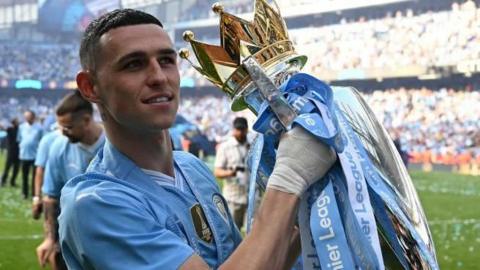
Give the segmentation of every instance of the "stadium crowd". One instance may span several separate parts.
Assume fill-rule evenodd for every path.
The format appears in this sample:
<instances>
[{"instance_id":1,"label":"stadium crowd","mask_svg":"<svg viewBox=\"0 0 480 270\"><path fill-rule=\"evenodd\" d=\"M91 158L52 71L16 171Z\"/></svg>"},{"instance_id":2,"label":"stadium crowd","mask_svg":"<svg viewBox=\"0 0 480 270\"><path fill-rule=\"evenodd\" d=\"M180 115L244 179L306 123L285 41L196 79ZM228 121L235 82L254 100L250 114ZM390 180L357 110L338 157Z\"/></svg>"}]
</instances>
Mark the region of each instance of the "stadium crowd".
<instances>
[{"instance_id":1,"label":"stadium crowd","mask_svg":"<svg viewBox=\"0 0 480 270\"><path fill-rule=\"evenodd\" d=\"M480 91L456 91L452 89L441 89L434 91L425 88L419 89L403 89L391 89L384 91L375 91L371 94L364 95L367 102L393 138L399 138L403 149L409 154L412 162L416 163L429 162L450 165L472 161L480 162L480 123L478 119L480 112Z\"/></svg>"},{"instance_id":2,"label":"stadium crowd","mask_svg":"<svg viewBox=\"0 0 480 270\"><path fill-rule=\"evenodd\" d=\"M430 67L455 65L463 61L480 59L480 11L472 0L462 4L454 3L450 11L430 12L415 15L413 11L397 12L394 16L388 15L381 19L368 19L362 18L355 22L344 21L339 24L312 28L290 29L290 35L297 45L297 51L310 56L305 71L322 79L322 75L334 71L343 71L377 69L383 70L416 66ZM478 110L480 101L477 92L445 90L435 91L424 89L409 90L403 89L394 89L386 91L378 91L366 96L379 117L394 137L398 134L406 151L410 153L414 161L422 159L417 153L431 152L433 156L444 155L453 156L472 151L474 157L480 156L478 148L479 143L478 126L475 116L480 115ZM6 81L35 79L49 83L74 81L74 76L80 65L77 58L78 45L66 44L59 45L18 42L0 43L0 86L5 87ZM205 97L194 99L185 94L179 113L200 128L210 141L221 142L230 128L224 123L231 123L234 117L230 112L228 98ZM7 126L12 117L20 115L26 108L34 108L39 119L52 119L52 109L56 101L45 99L33 99L19 100L15 98L0 98L1 105L0 110L0 125ZM181 60L180 65L183 86L199 87L212 85L197 73L187 61ZM225 1L225 8L235 13L251 12L251 1ZM286 1L278 1L280 6L294 3L303 4L310 1ZM205 5L209 7L213 1L197 1L195 5ZM452 163L444 158L440 158L442 163ZM195 10L211 10L199 6ZM201 16L200 12L189 12L196 15Z\"/></svg>"},{"instance_id":3,"label":"stadium crowd","mask_svg":"<svg viewBox=\"0 0 480 270\"><path fill-rule=\"evenodd\" d=\"M305 71L319 77L330 72L366 71L374 69L381 70L411 68L416 66L425 67L437 67L457 65L463 61L471 61L480 59L480 11L472 0L464 4L453 4L451 10L439 12L428 12L416 16L412 10L403 13L399 11L393 15L387 15L383 18L369 20L362 18L355 22L344 21L339 24L320 27L309 27L290 30L290 36L294 41L298 52L310 56ZM74 75L80 66L77 55L78 46L70 44L53 45L49 44L0 43L0 81L5 80L33 79L48 82L57 82L74 81ZM200 76L185 60L180 65L182 80L190 86L212 85ZM207 5L205 1L197 1L198 5ZM244 1L233 1L241 7ZM189 12L194 15L200 12ZM206 9L198 7L198 11ZM186 45L182 43L178 47Z\"/></svg>"},{"instance_id":4,"label":"stadium crowd","mask_svg":"<svg viewBox=\"0 0 480 270\"><path fill-rule=\"evenodd\" d=\"M463 5L453 4L452 10L433 13L425 13L414 17L412 9L404 13L398 12L393 16L388 16L382 19L374 20L360 20L354 23L345 23L317 28L293 29L291 35L297 45L297 51L308 55L312 60L307 68L314 74L319 75L331 70L338 71L356 69L366 70L371 69L397 69L415 66L427 67L456 65L462 61L480 59L480 35L478 35L480 28L480 9L477 9L473 1Z\"/></svg>"},{"instance_id":5,"label":"stadium crowd","mask_svg":"<svg viewBox=\"0 0 480 270\"><path fill-rule=\"evenodd\" d=\"M180 16L179 20L182 21L195 20L209 18L217 16L212 12L210 7L215 3L220 1L214 0L197 0L189 9ZM253 12L254 6L251 0L226 0L221 2L225 9L229 12L233 14L242 14L246 13ZM285 10L289 8L300 6L305 6L319 3L318 0L275 0L281 10ZM321 0L325 3L334 1L332 0Z\"/></svg>"},{"instance_id":6,"label":"stadium crowd","mask_svg":"<svg viewBox=\"0 0 480 270\"><path fill-rule=\"evenodd\" d=\"M413 163L422 163L426 157L434 163L453 165L458 162L459 158L480 161L480 123L477 118L480 113L480 92L468 90L438 89L401 89L378 90L368 94L363 94L367 102L393 138L399 138L404 151L408 152ZM252 124L254 117L248 110L238 113L232 113L230 109L230 101L225 97L204 96L195 98L184 96L180 105L179 114L193 124L213 143L218 143L224 140L228 135L233 118L240 115L247 117ZM19 115L28 108L32 108L37 114L39 119L47 119L48 123L43 125L45 127L51 124L53 115L52 110L56 102L48 99L21 99L12 98L0 100L4 105L0 110L2 117L0 121L5 127L11 118Z\"/></svg>"},{"instance_id":7,"label":"stadium crowd","mask_svg":"<svg viewBox=\"0 0 480 270\"><path fill-rule=\"evenodd\" d=\"M9 42L7 43L0 43L0 80L25 80L32 79L47 82L57 82L72 81L76 73L80 67L77 54L79 47L71 44L33 44L25 42Z\"/></svg>"},{"instance_id":8,"label":"stadium crowd","mask_svg":"<svg viewBox=\"0 0 480 270\"><path fill-rule=\"evenodd\" d=\"M355 22L349 22L345 20L338 24L319 27L310 27L294 29L289 29L290 37L296 45L296 51L309 57L308 61L304 70L321 78L327 74L334 72L338 74L343 72L346 76L365 73L371 70L389 70L412 69L418 67L435 67L454 66L464 61L480 60L480 11L472 0L462 4L454 3L451 10L439 12L428 12L416 16L412 10L404 12L397 12L393 15L387 14L383 19L371 19L361 18ZM202 86L210 84L205 80L186 63L181 66L182 76L193 81L195 86Z\"/></svg>"}]
</instances>

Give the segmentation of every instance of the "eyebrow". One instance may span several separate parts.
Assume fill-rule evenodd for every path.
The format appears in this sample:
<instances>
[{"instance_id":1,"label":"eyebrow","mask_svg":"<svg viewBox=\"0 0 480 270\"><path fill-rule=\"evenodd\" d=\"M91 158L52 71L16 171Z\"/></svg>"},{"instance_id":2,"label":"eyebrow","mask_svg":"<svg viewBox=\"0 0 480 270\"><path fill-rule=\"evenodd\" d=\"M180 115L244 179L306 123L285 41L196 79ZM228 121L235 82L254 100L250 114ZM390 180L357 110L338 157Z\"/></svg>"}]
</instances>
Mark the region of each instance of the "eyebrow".
<instances>
[{"instance_id":1,"label":"eyebrow","mask_svg":"<svg viewBox=\"0 0 480 270\"><path fill-rule=\"evenodd\" d=\"M145 57L147 54L143 51L135 51L123 56L117 61L116 60L117 64L119 64L123 63L131 59ZM161 49L156 52L156 55L171 55L173 56L177 54L177 53L174 49L170 48L164 48L166 49Z\"/></svg>"}]
</instances>

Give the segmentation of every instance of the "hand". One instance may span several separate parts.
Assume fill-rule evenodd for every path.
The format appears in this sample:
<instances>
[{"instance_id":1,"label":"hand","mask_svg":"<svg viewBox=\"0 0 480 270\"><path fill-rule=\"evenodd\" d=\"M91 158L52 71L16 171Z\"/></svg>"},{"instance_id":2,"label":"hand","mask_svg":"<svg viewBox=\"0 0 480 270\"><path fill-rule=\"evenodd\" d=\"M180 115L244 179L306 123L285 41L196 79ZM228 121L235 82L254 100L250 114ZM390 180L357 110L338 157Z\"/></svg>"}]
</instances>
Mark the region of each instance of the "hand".
<instances>
[{"instance_id":1,"label":"hand","mask_svg":"<svg viewBox=\"0 0 480 270\"><path fill-rule=\"evenodd\" d=\"M236 175L236 170L234 169L228 169L229 173L227 177L235 177Z\"/></svg>"},{"instance_id":2,"label":"hand","mask_svg":"<svg viewBox=\"0 0 480 270\"><path fill-rule=\"evenodd\" d=\"M42 207L43 205L42 200L37 198L38 199L34 199L32 203L32 215L35 220L39 219L42 212Z\"/></svg>"},{"instance_id":3,"label":"hand","mask_svg":"<svg viewBox=\"0 0 480 270\"><path fill-rule=\"evenodd\" d=\"M58 249L57 243L52 239L47 237L44 240L36 249L37 257L39 263L41 267L45 267L46 264L50 255Z\"/></svg>"},{"instance_id":4,"label":"hand","mask_svg":"<svg viewBox=\"0 0 480 270\"><path fill-rule=\"evenodd\" d=\"M276 161L272 174L269 179L267 187L288 193L292 193L300 197L310 185L321 178L330 168L336 160L336 153L329 147L310 134L301 127L297 126L282 135L278 149Z\"/></svg>"}]
</instances>

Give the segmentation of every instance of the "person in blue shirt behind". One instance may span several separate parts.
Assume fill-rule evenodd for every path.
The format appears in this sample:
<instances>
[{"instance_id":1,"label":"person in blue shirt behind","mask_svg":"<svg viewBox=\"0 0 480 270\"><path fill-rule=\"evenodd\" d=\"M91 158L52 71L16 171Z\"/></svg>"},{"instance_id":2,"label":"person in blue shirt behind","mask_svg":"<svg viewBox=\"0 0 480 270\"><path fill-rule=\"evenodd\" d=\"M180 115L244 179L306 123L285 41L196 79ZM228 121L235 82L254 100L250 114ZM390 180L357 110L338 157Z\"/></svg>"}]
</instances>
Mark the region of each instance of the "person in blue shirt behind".
<instances>
[{"instance_id":1,"label":"person in blue shirt behind","mask_svg":"<svg viewBox=\"0 0 480 270\"><path fill-rule=\"evenodd\" d=\"M29 197L29 186L31 182L31 194L34 195L34 181L35 175L34 162L38 146L43 134L43 130L41 125L35 122L35 114L32 110L28 110L24 112L25 122L20 125L17 136L17 140L19 144L19 158L21 162L22 178L22 191L25 200ZM30 172L32 173L30 182L29 180Z\"/></svg>"},{"instance_id":2,"label":"person in blue shirt behind","mask_svg":"<svg viewBox=\"0 0 480 270\"><path fill-rule=\"evenodd\" d=\"M52 269L67 269L60 252L58 242L58 223L57 219L60 211L59 206L59 200L62 188L68 180L84 172L92 159L105 142L105 138L102 125L94 121L92 104L84 99L77 90L63 98L56 109L57 122L63 136L57 136L51 144L44 173L42 190L43 194L43 204L45 220L45 240L38 246L36 251L39 263L42 267L48 262Z\"/></svg>"},{"instance_id":3,"label":"person in blue shirt behind","mask_svg":"<svg viewBox=\"0 0 480 270\"><path fill-rule=\"evenodd\" d=\"M90 23L84 34L80 48L81 71L76 76L77 86L86 99L97 104L105 127L107 141L90 165L86 173L69 181L62 190L59 229L61 249L69 269L282 269L292 265L299 253L299 236L295 227L296 213L300 197L308 187L325 173L335 160L335 155L324 145L298 127L287 133L281 139L274 171L250 233L243 241L211 172L204 163L189 153L172 150L168 129L174 122L178 108L180 78L174 45L158 19L146 13L130 9L120 9L105 14Z\"/></svg>"},{"instance_id":4,"label":"person in blue shirt behind","mask_svg":"<svg viewBox=\"0 0 480 270\"><path fill-rule=\"evenodd\" d=\"M57 128L56 122L51 127L48 133L44 135L40 141L37 151L34 166L35 164L34 193L32 203L32 217L35 219L39 219L42 212L42 198L41 189L43 182L44 172L48 158L49 153L52 145L55 139L59 136L61 136L61 132Z\"/></svg>"}]
</instances>

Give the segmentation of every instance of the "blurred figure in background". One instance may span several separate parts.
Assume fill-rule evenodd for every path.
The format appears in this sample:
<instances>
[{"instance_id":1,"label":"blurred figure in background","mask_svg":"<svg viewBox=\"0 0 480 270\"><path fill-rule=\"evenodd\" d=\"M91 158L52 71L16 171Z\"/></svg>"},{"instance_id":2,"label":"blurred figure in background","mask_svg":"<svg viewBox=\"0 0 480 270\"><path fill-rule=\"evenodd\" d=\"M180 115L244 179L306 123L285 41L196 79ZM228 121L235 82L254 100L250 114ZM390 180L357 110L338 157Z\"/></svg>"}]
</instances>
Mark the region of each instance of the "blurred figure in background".
<instances>
[{"instance_id":1,"label":"blurred figure in background","mask_svg":"<svg viewBox=\"0 0 480 270\"><path fill-rule=\"evenodd\" d=\"M45 168L48 160L49 153L55 139L59 136L61 136L61 132L57 129L57 125L54 123L50 129L49 133L43 136L40 142L35 160L35 168L34 191L32 205L32 215L34 219L39 219L42 211L42 196L41 189L43 182Z\"/></svg>"},{"instance_id":2,"label":"blurred figure in background","mask_svg":"<svg viewBox=\"0 0 480 270\"><path fill-rule=\"evenodd\" d=\"M247 193L248 173L246 169L246 158L250 144L247 140L248 128L248 123L245 117L238 117L234 119L233 124L232 136L224 142L219 145L216 157L214 173L215 177L220 178L225 180L223 186L223 194L228 204L228 207L238 228L241 229L244 223L247 206Z\"/></svg>"},{"instance_id":3,"label":"blurred figure in background","mask_svg":"<svg viewBox=\"0 0 480 270\"><path fill-rule=\"evenodd\" d=\"M10 180L10 184L13 188L17 185L15 183L19 167L20 162L19 157L19 145L17 141L18 128L19 124L18 120L19 119L15 118L11 120L11 126L6 129L7 137L6 135L7 147L7 157L5 161L4 171L1 180L1 186L5 186L9 175L10 169L13 169Z\"/></svg>"},{"instance_id":4,"label":"blurred figure in background","mask_svg":"<svg viewBox=\"0 0 480 270\"><path fill-rule=\"evenodd\" d=\"M30 172L32 172L31 181L31 194L33 195L35 172L34 166L34 162L38 146L42 136L42 128L39 124L35 122L35 114L32 110L28 110L24 112L25 122L20 125L17 136L17 140L19 144L19 157L21 161L22 165L22 191L25 200L29 197L29 182Z\"/></svg>"},{"instance_id":5,"label":"blurred figure in background","mask_svg":"<svg viewBox=\"0 0 480 270\"><path fill-rule=\"evenodd\" d=\"M102 126L98 123L94 121L92 104L84 99L77 90L76 92L66 96L60 103L56 110L57 120L60 129L64 136L57 136L54 140L48 155L43 181L42 191L45 196L43 198L43 204L45 220L45 238L41 245L38 246L36 250L39 263L43 268L48 262L53 269L66 269L65 263L63 259L58 241L58 223L57 219L60 213L59 201L61 190L67 181L72 178L85 172L86 168L95 155L103 146L105 138Z\"/></svg>"}]
</instances>

